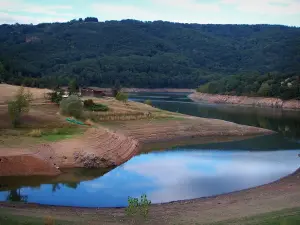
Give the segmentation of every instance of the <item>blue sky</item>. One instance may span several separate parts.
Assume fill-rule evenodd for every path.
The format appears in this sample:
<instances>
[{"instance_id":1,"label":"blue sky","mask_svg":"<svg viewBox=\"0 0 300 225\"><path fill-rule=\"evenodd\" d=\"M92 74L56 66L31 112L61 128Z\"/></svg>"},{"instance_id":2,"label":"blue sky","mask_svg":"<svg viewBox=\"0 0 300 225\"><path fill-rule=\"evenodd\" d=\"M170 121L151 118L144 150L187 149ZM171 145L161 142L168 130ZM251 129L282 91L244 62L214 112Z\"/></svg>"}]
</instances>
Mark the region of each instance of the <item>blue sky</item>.
<instances>
[{"instance_id":1,"label":"blue sky","mask_svg":"<svg viewBox=\"0 0 300 225\"><path fill-rule=\"evenodd\" d=\"M0 0L0 24L6 23L10 24L17 23L31 23L35 24L43 22L65 22L75 18L84 18L88 16L95 16L101 21L110 20L133 19L146 21L161 20L177 22L193 23L242 24L281 24L293 26L300 26L300 0L50 0Z\"/></svg>"}]
</instances>

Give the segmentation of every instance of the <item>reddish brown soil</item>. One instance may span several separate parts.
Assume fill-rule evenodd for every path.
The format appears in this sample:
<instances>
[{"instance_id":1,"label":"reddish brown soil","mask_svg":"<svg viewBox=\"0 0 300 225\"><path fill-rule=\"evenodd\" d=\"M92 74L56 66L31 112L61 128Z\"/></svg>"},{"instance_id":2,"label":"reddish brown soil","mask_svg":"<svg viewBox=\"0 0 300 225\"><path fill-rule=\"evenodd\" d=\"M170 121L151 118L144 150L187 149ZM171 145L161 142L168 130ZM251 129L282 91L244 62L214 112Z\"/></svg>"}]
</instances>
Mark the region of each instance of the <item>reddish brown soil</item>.
<instances>
[{"instance_id":1,"label":"reddish brown soil","mask_svg":"<svg viewBox=\"0 0 300 225\"><path fill-rule=\"evenodd\" d=\"M0 163L0 176L17 175L57 175L57 168L68 168L91 167L108 167L120 165L138 153L139 147L138 142L129 137L124 136L124 135L112 132L104 128L98 127L100 128L91 128L82 136L75 139L72 139L51 143L35 145L27 148L0 148L0 157L4 159ZM26 162L24 162L24 155L26 155ZM38 170L38 166L41 166L40 171ZM29 163L29 159L31 159L31 163ZM11 168L8 168L9 164Z\"/></svg>"},{"instance_id":2,"label":"reddish brown soil","mask_svg":"<svg viewBox=\"0 0 300 225\"><path fill-rule=\"evenodd\" d=\"M33 175L57 175L61 172L60 171L54 167L53 166L53 165L46 161L42 159L32 155L11 155L9 156L0 156L0 176L8 176L12 175L16 176Z\"/></svg>"}]
</instances>

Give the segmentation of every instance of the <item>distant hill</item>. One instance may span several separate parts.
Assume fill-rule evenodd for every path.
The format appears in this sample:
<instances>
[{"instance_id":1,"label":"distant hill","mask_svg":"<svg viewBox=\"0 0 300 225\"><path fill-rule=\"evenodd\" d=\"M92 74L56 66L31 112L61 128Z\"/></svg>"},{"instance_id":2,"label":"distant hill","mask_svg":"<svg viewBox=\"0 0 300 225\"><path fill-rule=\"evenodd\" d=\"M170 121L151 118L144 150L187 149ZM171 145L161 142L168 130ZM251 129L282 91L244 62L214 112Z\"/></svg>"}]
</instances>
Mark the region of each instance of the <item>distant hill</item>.
<instances>
[{"instance_id":1,"label":"distant hill","mask_svg":"<svg viewBox=\"0 0 300 225\"><path fill-rule=\"evenodd\" d=\"M0 81L17 84L23 83L29 86L49 87L57 84L66 86L71 79L77 79L80 85L109 87L118 80L122 86L131 87L160 88L164 87L185 88L193 88L210 81L217 80L226 75L266 74L270 72L285 73L298 73L300 69L300 28L275 25L207 25L174 23L158 21L154 22L143 22L132 20L100 22L87 22L74 20L67 23L48 23L36 25L0 25L0 32L0 74Z\"/></svg>"}]
</instances>

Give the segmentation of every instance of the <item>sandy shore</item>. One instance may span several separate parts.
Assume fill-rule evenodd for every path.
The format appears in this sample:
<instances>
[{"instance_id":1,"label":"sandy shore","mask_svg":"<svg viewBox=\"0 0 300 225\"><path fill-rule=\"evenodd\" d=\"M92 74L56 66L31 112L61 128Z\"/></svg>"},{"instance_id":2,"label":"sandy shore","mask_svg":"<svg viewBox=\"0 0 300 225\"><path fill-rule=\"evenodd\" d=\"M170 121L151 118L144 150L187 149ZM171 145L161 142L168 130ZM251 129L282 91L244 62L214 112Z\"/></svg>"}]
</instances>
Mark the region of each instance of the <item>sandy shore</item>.
<instances>
[{"instance_id":1,"label":"sandy shore","mask_svg":"<svg viewBox=\"0 0 300 225\"><path fill-rule=\"evenodd\" d=\"M60 168L104 168L118 166L125 162L141 151L146 144L155 144L164 143L163 147L179 145L183 140L192 140L194 144L206 142L235 140L233 138L244 138L262 135L272 134L274 131L253 127L240 125L233 123L220 120L202 118L186 116L182 118L163 119L153 120L127 121L110 123L108 127L99 126L94 128L89 128L82 136L71 139L51 143L35 145L25 148L0 148L0 176L23 175L57 175Z\"/></svg>"},{"instance_id":2,"label":"sandy shore","mask_svg":"<svg viewBox=\"0 0 300 225\"><path fill-rule=\"evenodd\" d=\"M152 205L149 210L149 218L146 224L153 224L157 225L168 224L208 224L220 221L252 216L259 214L271 212L294 207L300 207L300 168L298 171L273 183L245 190L217 196L183 201L178 201L169 203ZM124 209L120 208L91 208L63 207L47 206L35 204L17 204L4 202L0 204L0 210L15 215L21 215L44 218L48 216L59 219L64 219L73 223L98 224L100 220L102 224L132 224L125 215Z\"/></svg>"}]
</instances>

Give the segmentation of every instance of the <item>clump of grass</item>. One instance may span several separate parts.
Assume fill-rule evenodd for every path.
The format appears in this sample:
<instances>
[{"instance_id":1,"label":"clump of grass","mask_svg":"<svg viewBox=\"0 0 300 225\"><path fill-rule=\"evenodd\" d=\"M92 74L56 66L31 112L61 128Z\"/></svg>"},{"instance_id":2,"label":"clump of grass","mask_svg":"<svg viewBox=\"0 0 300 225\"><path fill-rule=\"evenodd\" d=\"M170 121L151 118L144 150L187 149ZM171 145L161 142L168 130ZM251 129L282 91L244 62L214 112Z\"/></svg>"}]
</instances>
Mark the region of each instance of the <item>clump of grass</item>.
<instances>
[{"instance_id":1,"label":"clump of grass","mask_svg":"<svg viewBox=\"0 0 300 225\"><path fill-rule=\"evenodd\" d=\"M54 142L52 141L57 141L71 138L78 134L80 134L84 131L83 130L79 128L74 126L75 127L68 127L56 128L52 130L45 131L42 137L44 140Z\"/></svg>"},{"instance_id":2,"label":"clump of grass","mask_svg":"<svg viewBox=\"0 0 300 225\"><path fill-rule=\"evenodd\" d=\"M56 128L52 130L51 130L47 133L45 134L50 135L65 135L72 134L76 133L77 128L75 127L64 127L60 128Z\"/></svg>"},{"instance_id":3,"label":"clump of grass","mask_svg":"<svg viewBox=\"0 0 300 225\"><path fill-rule=\"evenodd\" d=\"M31 130L28 134L28 136L33 137L42 137L43 134L41 130L39 129L35 129Z\"/></svg>"}]
</instances>

